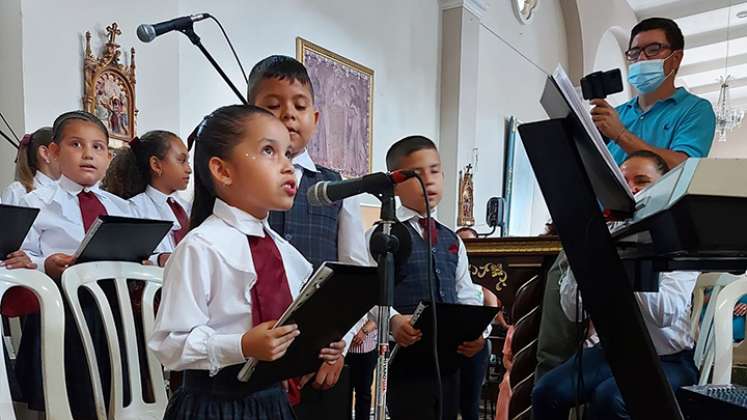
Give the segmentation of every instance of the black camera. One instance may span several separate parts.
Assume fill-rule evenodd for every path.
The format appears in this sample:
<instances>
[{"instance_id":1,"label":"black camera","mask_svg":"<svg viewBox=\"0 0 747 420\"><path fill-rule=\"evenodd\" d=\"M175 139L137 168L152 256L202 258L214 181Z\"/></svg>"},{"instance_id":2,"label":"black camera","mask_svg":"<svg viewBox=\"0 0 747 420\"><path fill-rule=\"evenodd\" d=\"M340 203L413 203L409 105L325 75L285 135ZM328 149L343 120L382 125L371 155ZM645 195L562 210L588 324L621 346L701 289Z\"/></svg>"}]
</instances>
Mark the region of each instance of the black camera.
<instances>
[{"instance_id":1,"label":"black camera","mask_svg":"<svg viewBox=\"0 0 747 420\"><path fill-rule=\"evenodd\" d=\"M598 71L587 75L581 79L582 97L587 100L598 99L605 99L608 95L620 92L623 90L621 70L617 69L606 71Z\"/></svg>"}]
</instances>

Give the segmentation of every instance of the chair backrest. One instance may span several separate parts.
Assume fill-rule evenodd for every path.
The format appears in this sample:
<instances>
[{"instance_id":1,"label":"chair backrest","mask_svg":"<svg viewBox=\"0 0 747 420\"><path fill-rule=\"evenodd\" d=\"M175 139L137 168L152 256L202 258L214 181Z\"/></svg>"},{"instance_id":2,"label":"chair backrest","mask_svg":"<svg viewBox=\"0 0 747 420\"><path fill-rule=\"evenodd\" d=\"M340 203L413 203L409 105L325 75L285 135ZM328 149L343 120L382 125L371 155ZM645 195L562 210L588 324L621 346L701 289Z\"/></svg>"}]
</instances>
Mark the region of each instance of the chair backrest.
<instances>
[{"instance_id":1,"label":"chair backrest","mask_svg":"<svg viewBox=\"0 0 747 420\"><path fill-rule=\"evenodd\" d=\"M511 310L511 318L513 322L516 322L523 317L534 308L540 306L542 301L543 293L544 278L536 275L524 283L516 290Z\"/></svg>"},{"instance_id":2,"label":"chair backrest","mask_svg":"<svg viewBox=\"0 0 747 420\"><path fill-rule=\"evenodd\" d=\"M36 296L40 304L41 319L42 367L43 386L46 413L56 413L51 418L63 420L72 419L69 403L67 397L65 371L59 367L64 366L64 340L65 314L62 298L56 284L48 277L39 271L23 269L9 270L0 267L0 299L12 287L21 286L30 289ZM15 419L6 370L5 357L0 357L0 419ZM0 339L0 348L5 344Z\"/></svg>"},{"instance_id":3,"label":"chair backrest","mask_svg":"<svg viewBox=\"0 0 747 420\"><path fill-rule=\"evenodd\" d=\"M743 295L747 294L747 277L742 276L724 287L716 297L713 332L714 330L714 351L713 374L712 384L730 384L733 358L733 315L734 307L737 302Z\"/></svg>"},{"instance_id":4,"label":"chair backrest","mask_svg":"<svg viewBox=\"0 0 747 420\"><path fill-rule=\"evenodd\" d=\"M510 379L509 384L515 384L520 382L530 375L533 375L536 369L537 361L536 357L537 353L537 338L516 353L513 357L510 372Z\"/></svg>"},{"instance_id":5,"label":"chair backrest","mask_svg":"<svg viewBox=\"0 0 747 420\"><path fill-rule=\"evenodd\" d=\"M154 298L162 283L163 269L156 267L127 262L92 262L73 266L65 270L62 277L63 289L75 318L81 337L91 377L97 413L100 419L162 419L168 401L166 393L162 367L154 355L145 347L145 354L140 354L137 337L135 316L132 305L127 280L139 280L145 283L142 297L141 308L143 340L146 342L153 329L154 321ZM111 393L108 417L106 412L102 386L92 337L84 316L78 293L80 288L86 289L93 296L103 323L109 354L111 374ZM122 331L118 331L114 313L105 293L97 282L101 280L113 280ZM143 395L140 366L140 358L145 358L152 386L154 402L146 402ZM121 333L124 339L131 400L127 406L124 405L124 378L122 370L122 356L118 337Z\"/></svg>"},{"instance_id":6,"label":"chair backrest","mask_svg":"<svg viewBox=\"0 0 747 420\"><path fill-rule=\"evenodd\" d=\"M714 351L714 316L717 304L717 297L726 286L743 277L725 273L705 273L700 275L694 289L691 319L691 331L696 340L694 352L694 360L696 367L700 370L699 384L703 385L707 383L713 367ZM705 290L711 288L709 301L703 311Z\"/></svg>"},{"instance_id":7,"label":"chair backrest","mask_svg":"<svg viewBox=\"0 0 747 420\"><path fill-rule=\"evenodd\" d=\"M541 307L536 307L515 322L511 345L512 353L515 355L523 348L538 337L541 318Z\"/></svg>"}]
</instances>

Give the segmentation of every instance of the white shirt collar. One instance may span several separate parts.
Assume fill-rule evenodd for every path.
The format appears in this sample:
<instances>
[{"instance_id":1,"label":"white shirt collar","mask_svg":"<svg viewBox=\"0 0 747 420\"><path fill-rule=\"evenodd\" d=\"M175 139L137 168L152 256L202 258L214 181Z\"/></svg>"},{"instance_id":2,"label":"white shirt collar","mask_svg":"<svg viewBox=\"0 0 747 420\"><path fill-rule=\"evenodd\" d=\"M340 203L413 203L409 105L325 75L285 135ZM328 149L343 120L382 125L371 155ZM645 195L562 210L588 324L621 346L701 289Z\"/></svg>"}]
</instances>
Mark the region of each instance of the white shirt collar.
<instances>
[{"instance_id":1,"label":"white shirt collar","mask_svg":"<svg viewBox=\"0 0 747 420\"><path fill-rule=\"evenodd\" d=\"M36 175L35 173L34 179L38 186L49 186L54 184L55 182L54 180L45 174L40 170L37 170Z\"/></svg>"},{"instance_id":2,"label":"white shirt collar","mask_svg":"<svg viewBox=\"0 0 747 420\"><path fill-rule=\"evenodd\" d=\"M169 198L173 198L175 200L174 194L168 195L158 190L150 185L148 185L145 191L146 195L150 198L156 203L166 203Z\"/></svg>"},{"instance_id":3,"label":"white shirt collar","mask_svg":"<svg viewBox=\"0 0 747 420\"><path fill-rule=\"evenodd\" d=\"M302 153L293 158L293 162L294 166L299 166L304 169L314 172L319 172L319 171L308 152L308 149L304 149Z\"/></svg>"},{"instance_id":4,"label":"white shirt collar","mask_svg":"<svg viewBox=\"0 0 747 420\"><path fill-rule=\"evenodd\" d=\"M80 185L66 177L67 176L62 175L59 180L58 184L62 190L73 196L77 196L81 191L92 192L101 196L98 182L94 185L90 187L84 187Z\"/></svg>"},{"instance_id":5,"label":"white shirt collar","mask_svg":"<svg viewBox=\"0 0 747 420\"><path fill-rule=\"evenodd\" d=\"M399 206L396 211L396 215L398 220L402 222L408 221L414 219L420 219L424 217L423 215L412 209L405 206ZM434 221L438 221L434 214L436 210L434 207L431 211L432 218Z\"/></svg>"},{"instance_id":6,"label":"white shirt collar","mask_svg":"<svg viewBox=\"0 0 747 420\"><path fill-rule=\"evenodd\" d=\"M235 207L231 206L217 197L213 209L213 214L227 224L233 227L245 235L253 236L264 237L267 225L267 219L259 219Z\"/></svg>"}]
</instances>

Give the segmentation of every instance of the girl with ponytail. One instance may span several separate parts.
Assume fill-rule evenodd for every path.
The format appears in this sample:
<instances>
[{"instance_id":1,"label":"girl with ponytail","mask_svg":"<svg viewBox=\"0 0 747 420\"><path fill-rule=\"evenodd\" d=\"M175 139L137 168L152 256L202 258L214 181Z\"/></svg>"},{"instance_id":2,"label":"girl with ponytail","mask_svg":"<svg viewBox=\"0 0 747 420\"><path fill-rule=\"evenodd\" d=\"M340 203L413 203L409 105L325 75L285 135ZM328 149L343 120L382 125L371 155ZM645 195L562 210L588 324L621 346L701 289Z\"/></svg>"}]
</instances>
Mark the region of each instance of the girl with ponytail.
<instances>
[{"instance_id":1,"label":"girl with ponytail","mask_svg":"<svg viewBox=\"0 0 747 420\"><path fill-rule=\"evenodd\" d=\"M304 281L312 272L312 267L296 249L270 228L266 218L270 210L284 211L292 206L296 190L294 169L290 159L291 145L289 133L281 121L265 110L252 106L235 105L220 108L203 119L196 132L195 149L195 192L190 231L177 247L165 269L161 303L149 345L166 369L184 371L183 384L171 397L164 419L295 419L285 390L279 382L256 391L236 377L247 358L270 361L282 358L293 341L300 333L296 325L272 327L298 293ZM340 358L345 342L330 343L317 357L332 364ZM300 386L290 379L287 392L296 394Z\"/></svg>"},{"instance_id":2,"label":"girl with ponytail","mask_svg":"<svg viewBox=\"0 0 747 420\"><path fill-rule=\"evenodd\" d=\"M1 200L4 204L19 205L21 198L28 193L42 186L51 186L60 176L60 171L58 163L52 157L47 146L52 142L52 127L43 127L30 134L26 134L21 140L16 159L15 181L8 186L2 194Z\"/></svg>"},{"instance_id":3,"label":"girl with ponytail","mask_svg":"<svg viewBox=\"0 0 747 420\"><path fill-rule=\"evenodd\" d=\"M104 188L108 191L130 201L133 213L136 217L148 219L169 220L173 222L172 230L157 247L151 262L162 266L189 229L189 216L191 209L191 204L180 198L176 193L187 188L192 170L190 166L188 151L182 140L176 135L168 131L156 130L135 138L130 142L129 147L118 151L103 182Z\"/></svg>"}]
</instances>

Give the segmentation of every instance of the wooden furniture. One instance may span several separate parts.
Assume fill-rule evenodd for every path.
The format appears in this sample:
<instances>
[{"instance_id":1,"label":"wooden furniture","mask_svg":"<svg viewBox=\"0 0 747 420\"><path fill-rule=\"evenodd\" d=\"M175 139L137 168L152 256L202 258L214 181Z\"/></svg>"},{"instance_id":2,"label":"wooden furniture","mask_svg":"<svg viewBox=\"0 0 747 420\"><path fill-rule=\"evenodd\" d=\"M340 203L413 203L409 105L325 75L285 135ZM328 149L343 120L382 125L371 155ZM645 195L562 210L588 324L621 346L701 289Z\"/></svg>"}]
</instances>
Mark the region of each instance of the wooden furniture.
<instances>
[{"instance_id":1,"label":"wooden furniture","mask_svg":"<svg viewBox=\"0 0 747 420\"><path fill-rule=\"evenodd\" d=\"M512 396L509 408L510 418L528 418L530 410L530 398L536 364L536 341L539 331L539 323L541 312L541 304L547 272L555 260L561 248L559 238L552 236L542 237L515 237L476 239L464 240L470 263L469 267L473 282L481 285L496 295L503 306L503 314L509 324L514 324L514 333L512 342L513 366L511 373ZM490 338L496 363L490 366L483 394L487 406L492 408L497 398L498 386L505 371L502 365L503 356L502 352L505 333L498 325L494 325L493 333Z\"/></svg>"}]
</instances>

